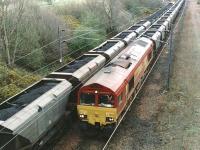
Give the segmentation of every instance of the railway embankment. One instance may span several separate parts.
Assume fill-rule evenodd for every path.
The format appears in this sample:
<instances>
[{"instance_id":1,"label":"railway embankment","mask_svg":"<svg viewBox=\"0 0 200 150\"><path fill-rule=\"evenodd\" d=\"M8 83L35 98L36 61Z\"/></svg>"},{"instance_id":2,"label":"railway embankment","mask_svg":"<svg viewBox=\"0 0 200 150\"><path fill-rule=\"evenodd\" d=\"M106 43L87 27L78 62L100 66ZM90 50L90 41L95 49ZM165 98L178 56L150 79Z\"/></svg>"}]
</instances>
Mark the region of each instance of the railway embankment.
<instances>
[{"instance_id":1,"label":"railway embankment","mask_svg":"<svg viewBox=\"0 0 200 150\"><path fill-rule=\"evenodd\" d=\"M174 51L174 58L169 92L164 91L167 79L166 72L168 61L168 51L166 49L147 82L142 93L132 108L109 147L109 149L141 149L145 150L154 149L176 150L181 149L192 149L196 150L200 148L199 142L200 138L200 123L199 119L200 113L200 96L199 92L200 82L200 66L199 68L200 60L200 46L199 42L200 38L200 21L196 18L200 18L200 6L198 5L196 0L188 0L184 16L175 32Z\"/></svg>"}]
</instances>

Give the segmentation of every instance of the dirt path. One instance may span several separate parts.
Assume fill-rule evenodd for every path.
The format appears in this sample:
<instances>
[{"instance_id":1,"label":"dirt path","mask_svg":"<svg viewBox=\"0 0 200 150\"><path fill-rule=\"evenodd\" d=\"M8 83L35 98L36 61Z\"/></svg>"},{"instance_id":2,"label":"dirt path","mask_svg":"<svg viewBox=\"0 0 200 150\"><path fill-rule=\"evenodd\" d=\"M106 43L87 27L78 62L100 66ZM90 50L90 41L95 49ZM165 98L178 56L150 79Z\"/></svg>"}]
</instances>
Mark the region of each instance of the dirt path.
<instances>
[{"instance_id":1,"label":"dirt path","mask_svg":"<svg viewBox=\"0 0 200 150\"><path fill-rule=\"evenodd\" d=\"M132 107L131 111L130 111L109 147L107 149L122 149L149 150L153 149L160 150L200 150L200 81L200 5L197 5L197 0L187 0L187 5L185 15L178 28L178 32L176 34L174 60L171 83L171 90L167 93L163 93L163 89L166 84L166 80L167 52L164 53L159 61L145 86L142 90L142 94Z\"/></svg>"},{"instance_id":2,"label":"dirt path","mask_svg":"<svg viewBox=\"0 0 200 150\"><path fill-rule=\"evenodd\" d=\"M173 73L171 84L171 92L166 95L167 104L165 108L163 113L158 116L158 120L161 124L160 127L163 126L168 128L162 133L161 129L162 137L168 136L170 139L163 149L183 149L200 150L200 119L199 121L200 113L200 5L197 5L197 0L187 0L187 7L184 18L182 22L178 33L177 34L178 37L176 41L175 50L174 64Z\"/></svg>"},{"instance_id":3,"label":"dirt path","mask_svg":"<svg viewBox=\"0 0 200 150\"><path fill-rule=\"evenodd\" d=\"M200 5L197 5L197 0L188 0L187 3L187 7L184 19L182 25L180 29L179 38L178 38L175 51L176 51L175 56L174 68L173 77L173 84L177 84L186 90L187 90L194 96L200 96L200 89L199 91L200 83Z\"/></svg>"}]
</instances>

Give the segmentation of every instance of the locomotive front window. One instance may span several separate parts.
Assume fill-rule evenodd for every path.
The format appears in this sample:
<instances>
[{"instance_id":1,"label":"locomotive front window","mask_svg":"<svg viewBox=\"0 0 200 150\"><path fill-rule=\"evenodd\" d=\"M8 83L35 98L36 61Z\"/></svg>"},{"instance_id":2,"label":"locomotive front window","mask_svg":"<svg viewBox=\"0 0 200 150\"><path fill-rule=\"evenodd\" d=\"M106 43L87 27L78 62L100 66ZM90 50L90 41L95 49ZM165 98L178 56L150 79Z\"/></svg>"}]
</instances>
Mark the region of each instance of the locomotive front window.
<instances>
[{"instance_id":1,"label":"locomotive front window","mask_svg":"<svg viewBox=\"0 0 200 150\"><path fill-rule=\"evenodd\" d=\"M95 95L91 93L81 93L80 98L80 104L83 105L95 105Z\"/></svg>"},{"instance_id":2,"label":"locomotive front window","mask_svg":"<svg viewBox=\"0 0 200 150\"><path fill-rule=\"evenodd\" d=\"M104 107L110 107L110 108L114 106L114 97L112 95L106 94L104 95L99 95L98 98L98 102L99 106Z\"/></svg>"}]
</instances>

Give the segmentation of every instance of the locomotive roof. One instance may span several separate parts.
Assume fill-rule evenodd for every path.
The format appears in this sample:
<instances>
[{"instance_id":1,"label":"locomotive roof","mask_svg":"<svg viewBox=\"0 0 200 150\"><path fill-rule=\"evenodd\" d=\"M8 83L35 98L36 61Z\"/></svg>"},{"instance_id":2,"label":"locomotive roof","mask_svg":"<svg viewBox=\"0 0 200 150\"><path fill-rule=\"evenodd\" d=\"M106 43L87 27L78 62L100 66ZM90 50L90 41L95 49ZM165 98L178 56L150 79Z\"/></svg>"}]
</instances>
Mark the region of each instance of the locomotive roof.
<instances>
[{"instance_id":1,"label":"locomotive roof","mask_svg":"<svg viewBox=\"0 0 200 150\"><path fill-rule=\"evenodd\" d=\"M97 84L102 86L108 88L114 92L118 92L117 91L123 83L127 80L128 76L131 72L137 65L140 61L141 59L151 46L152 45L152 41L147 38L146 38L143 37L136 41L137 42L132 43L112 61L106 66L102 69L87 82L86 83L84 86L89 86L93 84Z\"/></svg>"}]
</instances>

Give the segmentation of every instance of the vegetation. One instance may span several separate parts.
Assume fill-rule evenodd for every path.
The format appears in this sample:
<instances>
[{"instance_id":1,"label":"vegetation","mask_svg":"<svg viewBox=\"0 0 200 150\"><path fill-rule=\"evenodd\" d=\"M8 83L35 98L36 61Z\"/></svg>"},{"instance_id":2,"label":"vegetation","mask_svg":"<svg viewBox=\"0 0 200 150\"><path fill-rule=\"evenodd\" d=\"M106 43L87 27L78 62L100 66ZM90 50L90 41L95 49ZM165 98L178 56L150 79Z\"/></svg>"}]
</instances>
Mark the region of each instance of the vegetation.
<instances>
[{"instance_id":1,"label":"vegetation","mask_svg":"<svg viewBox=\"0 0 200 150\"><path fill-rule=\"evenodd\" d=\"M42 76L59 67L64 64L59 62L60 56L60 52L62 52L64 57L64 62L67 62L83 52L93 48L110 37L129 26L136 20L141 17L150 14L161 6L160 0L148 1L150 0L102 0L97 2L96 0L85 0L85 2L80 4L76 3L69 3L66 5L53 5L40 6L40 0L28 1L30 0L0 0L0 89L0 101L9 97L18 92L38 79ZM54 1L44 0L50 4L53 4Z\"/></svg>"},{"instance_id":2,"label":"vegetation","mask_svg":"<svg viewBox=\"0 0 200 150\"><path fill-rule=\"evenodd\" d=\"M25 88L29 85L39 80L40 78L40 76L29 73L23 69L9 69L4 63L0 63L0 103L3 100L16 94Z\"/></svg>"}]
</instances>

